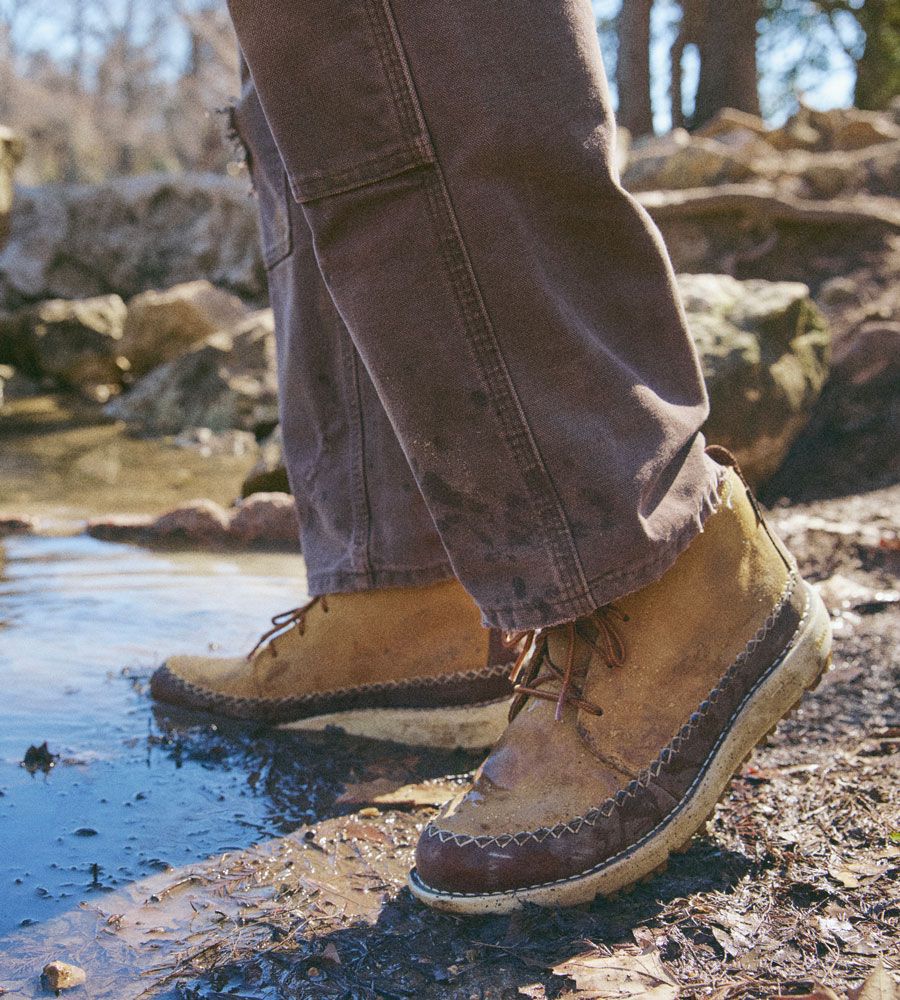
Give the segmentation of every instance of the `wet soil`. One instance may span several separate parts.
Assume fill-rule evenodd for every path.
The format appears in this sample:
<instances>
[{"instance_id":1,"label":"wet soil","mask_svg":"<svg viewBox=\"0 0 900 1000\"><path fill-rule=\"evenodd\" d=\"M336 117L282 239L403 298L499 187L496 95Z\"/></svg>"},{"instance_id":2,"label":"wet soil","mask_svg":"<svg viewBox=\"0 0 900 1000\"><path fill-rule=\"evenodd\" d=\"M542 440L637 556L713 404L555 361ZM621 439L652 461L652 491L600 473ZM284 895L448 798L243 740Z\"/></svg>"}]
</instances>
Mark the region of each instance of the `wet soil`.
<instances>
[{"instance_id":1,"label":"wet soil","mask_svg":"<svg viewBox=\"0 0 900 1000\"><path fill-rule=\"evenodd\" d=\"M664 875L618 899L560 913L529 909L511 917L464 919L432 913L415 902L403 886L418 832L441 800L477 762L477 755L429 752L351 740L339 734L279 734L153 708L143 689L155 652L194 631L194 646L232 618L222 640L229 648L266 603L280 607L274 574L260 592L234 572L220 607L185 612L183 591L161 606L140 598L141 620L98 658L94 686L78 707L83 713L105 684L118 704L105 721L95 713L81 739L51 739L64 754L77 742L85 762L34 775L33 796L5 818L30 815L19 835L36 851L28 885L45 879L54 838L35 835L41 824L61 836L56 854L71 865L72 845L102 845L100 838L74 838L71 830L92 821L113 841L127 831L54 799L67 774L101 773L112 746L121 757L113 813L160 772L169 781L135 806L145 809L142 849L174 867L145 877L135 864L97 893L75 892L81 907L52 906L39 924L14 929L0 943L0 985L13 997L39 997L38 970L50 959L70 960L88 970L87 997L241 998L394 997L577 997L574 981L551 973L554 965L576 954L653 950L687 997L758 997L809 992L814 982L825 982L840 993L863 979L880 957L896 968L900 935L900 704L900 616L891 590L900 567L896 544L900 488L773 512L810 577L822 581L842 575L862 588L852 600L835 600L835 669L743 769L708 825ZM6 633L49 659L46 623L20 607L7 620ZM51 585L49 605L86 618L83 589ZM32 691L32 712L48 706L58 718L60 694ZM10 548L10 566L33 557L28 547L48 540L22 540ZM120 594L140 591L140 575L120 574ZM397 806L378 800L388 789L409 785ZM161 798L174 801L174 821L164 825ZM15 790L6 771L0 809ZM35 739L54 734L54 725L31 729ZM77 804L93 800L64 786ZM238 580L249 600L233 601Z\"/></svg>"}]
</instances>

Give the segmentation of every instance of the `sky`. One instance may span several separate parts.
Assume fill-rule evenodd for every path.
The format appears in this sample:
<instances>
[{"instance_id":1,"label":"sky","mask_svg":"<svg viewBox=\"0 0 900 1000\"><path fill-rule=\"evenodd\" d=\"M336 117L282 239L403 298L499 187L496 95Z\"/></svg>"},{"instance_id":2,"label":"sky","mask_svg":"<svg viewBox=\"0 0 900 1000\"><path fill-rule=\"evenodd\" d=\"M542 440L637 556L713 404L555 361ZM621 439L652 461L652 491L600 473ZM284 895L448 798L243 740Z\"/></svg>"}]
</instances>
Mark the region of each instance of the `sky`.
<instances>
[{"instance_id":1,"label":"sky","mask_svg":"<svg viewBox=\"0 0 900 1000\"><path fill-rule=\"evenodd\" d=\"M657 0L653 13L653 42L651 56L653 83L654 122L657 132L666 132L671 126L667 95L669 83L668 52L675 29L678 9L676 0ZM824 108L849 105L852 101L854 74L853 63L840 46L828 37L830 65L827 73L811 72L799 81L805 103L813 107ZM796 59L798 52L802 51L803 39L789 40L777 50L761 56L761 97L764 115L772 126L778 126L787 116L791 109L779 105L773 87L773 76ZM45 17L29 27L28 47L47 50L53 57L62 59L71 58L74 47L65 27L65 19L55 12L58 8L51 4ZM699 66L696 54L689 48L684 57L684 92L689 95L695 90ZM186 52L185 39L175 31L167 42L171 50L173 68L184 59ZM591 0L598 18L612 17L621 6L622 0ZM138 8L149 11L153 8Z\"/></svg>"}]
</instances>

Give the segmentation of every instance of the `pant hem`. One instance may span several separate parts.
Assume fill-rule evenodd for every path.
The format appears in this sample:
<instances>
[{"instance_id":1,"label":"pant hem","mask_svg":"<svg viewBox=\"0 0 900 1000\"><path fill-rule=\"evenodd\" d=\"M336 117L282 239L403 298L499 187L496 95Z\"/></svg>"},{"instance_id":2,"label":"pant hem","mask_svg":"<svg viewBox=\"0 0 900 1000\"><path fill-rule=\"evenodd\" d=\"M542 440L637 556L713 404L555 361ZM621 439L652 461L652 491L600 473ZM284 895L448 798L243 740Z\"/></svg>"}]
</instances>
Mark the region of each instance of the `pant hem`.
<instances>
[{"instance_id":1,"label":"pant hem","mask_svg":"<svg viewBox=\"0 0 900 1000\"><path fill-rule=\"evenodd\" d=\"M520 606L491 609L482 608L482 621L485 626L508 631L521 631L555 626L592 613L599 608L647 586L662 577L693 539L702 532L706 519L719 508L720 490L725 470L714 466L715 471L708 486L702 495L698 510L665 545L656 549L651 559L622 568L589 581L587 590L576 598L537 608L530 606Z\"/></svg>"},{"instance_id":2,"label":"pant hem","mask_svg":"<svg viewBox=\"0 0 900 1000\"><path fill-rule=\"evenodd\" d=\"M307 576L308 590L311 596L325 595L336 593L351 593L377 589L421 586L456 578L449 564L438 564L434 566L409 569L383 569L366 572L347 571L313 574Z\"/></svg>"}]
</instances>

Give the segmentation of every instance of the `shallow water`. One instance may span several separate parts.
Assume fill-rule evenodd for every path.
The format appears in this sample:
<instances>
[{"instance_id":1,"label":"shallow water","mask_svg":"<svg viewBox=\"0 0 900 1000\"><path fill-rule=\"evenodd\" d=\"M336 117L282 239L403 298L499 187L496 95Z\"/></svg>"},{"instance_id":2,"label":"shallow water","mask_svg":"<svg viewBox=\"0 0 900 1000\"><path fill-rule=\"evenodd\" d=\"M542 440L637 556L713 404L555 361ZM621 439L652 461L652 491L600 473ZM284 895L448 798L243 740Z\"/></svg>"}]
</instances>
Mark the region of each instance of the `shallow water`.
<instances>
[{"instance_id":1,"label":"shallow water","mask_svg":"<svg viewBox=\"0 0 900 1000\"><path fill-rule=\"evenodd\" d=\"M14 538L0 545L0 894L0 934L48 918L147 875L282 832L314 812L317 790L330 785L328 773L288 795L279 795L279 779L287 783L298 755L291 752L293 736L254 733L235 727L229 733L205 720L178 729L150 704L142 682L169 651L204 652L214 636L225 653L247 650L272 613L300 604L305 592L303 564L299 556L165 554L78 538ZM47 773L20 765L28 746L46 742L59 759Z\"/></svg>"},{"instance_id":2,"label":"shallow water","mask_svg":"<svg viewBox=\"0 0 900 1000\"><path fill-rule=\"evenodd\" d=\"M195 448L176 447L170 439L133 438L121 422L110 422L96 405L70 398L45 395L20 400L0 408L0 513L24 513L39 517L45 525L66 529L91 516L119 513L159 513L188 498L204 497L227 505L237 496L242 479L255 460L254 454L202 454Z\"/></svg>"}]
</instances>

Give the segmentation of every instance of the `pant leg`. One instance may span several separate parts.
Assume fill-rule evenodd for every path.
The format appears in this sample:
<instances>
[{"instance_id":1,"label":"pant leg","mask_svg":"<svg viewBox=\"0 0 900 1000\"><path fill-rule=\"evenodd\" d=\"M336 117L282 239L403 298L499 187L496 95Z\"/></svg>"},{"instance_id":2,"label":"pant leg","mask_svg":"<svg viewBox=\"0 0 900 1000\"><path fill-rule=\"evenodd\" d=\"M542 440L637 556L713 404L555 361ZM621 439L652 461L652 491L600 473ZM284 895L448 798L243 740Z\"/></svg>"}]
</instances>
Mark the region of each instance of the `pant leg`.
<instances>
[{"instance_id":1,"label":"pant leg","mask_svg":"<svg viewBox=\"0 0 900 1000\"><path fill-rule=\"evenodd\" d=\"M290 196L285 171L248 72L242 64L242 94L234 112L234 125L247 151L260 215L262 251L275 319L280 413L286 470L297 505L310 592L315 594L427 583L453 576L447 555L394 432L344 324L329 295L313 254L311 234L301 207Z\"/></svg>"},{"instance_id":2,"label":"pant leg","mask_svg":"<svg viewBox=\"0 0 900 1000\"><path fill-rule=\"evenodd\" d=\"M320 270L391 420L458 576L477 600L487 623L508 629L542 626L580 616L659 577L694 536L715 500L716 470L704 456L700 427L708 411L704 388L665 250L650 219L620 187L614 165L614 127L589 0L307 0L230 0L231 12L291 184L308 221Z\"/></svg>"}]
</instances>

